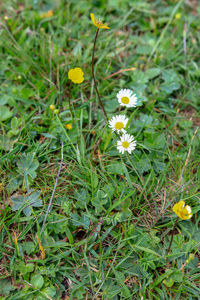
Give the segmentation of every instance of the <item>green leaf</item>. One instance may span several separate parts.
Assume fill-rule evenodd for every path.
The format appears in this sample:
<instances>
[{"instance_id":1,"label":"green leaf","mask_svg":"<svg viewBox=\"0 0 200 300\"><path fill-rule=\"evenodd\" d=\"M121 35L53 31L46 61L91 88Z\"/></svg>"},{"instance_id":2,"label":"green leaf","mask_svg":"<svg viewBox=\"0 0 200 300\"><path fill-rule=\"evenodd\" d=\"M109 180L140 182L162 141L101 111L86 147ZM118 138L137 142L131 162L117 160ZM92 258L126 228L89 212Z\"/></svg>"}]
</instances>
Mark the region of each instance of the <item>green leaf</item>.
<instances>
[{"instance_id":1,"label":"green leaf","mask_svg":"<svg viewBox=\"0 0 200 300\"><path fill-rule=\"evenodd\" d=\"M179 89L180 87L180 79L178 75L174 70L170 69L171 70L165 70L162 72L162 76L165 82L162 84L161 85L160 89L166 93L166 94L170 94L175 90Z\"/></svg>"},{"instance_id":2,"label":"green leaf","mask_svg":"<svg viewBox=\"0 0 200 300\"><path fill-rule=\"evenodd\" d=\"M13 113L11 112L7 106L0 106L0 120L1 122L6 120L12 117Z\"/></svg>"},{"instance_id":3,"label":"green leaf","mask_svg":"<svg viewBox=\"0 0 200 300\"><path fill-rule=\"evenodd\" d=\"M146 69L145 75L148 79L152 79L156 77L160 74L160 69L158 68L151 68L147 70Z\"/></svg>"},{"instance_id":4,"label":"green leaf","mask_svg":"<svg viewBox=\"0 0 200 300\"><path fill-rule=\"evenodd\" d=\"M16 288L14 287L13 287L9 279L1 279L0 282L0 294L8 296L6 295L9 295L10 292Z\"/></svg>"},{"instance_id":5,"label":"green leaf","mask_svg":"<svg viewBox=\"0 0 200 300\"><path fill-rule=\"evenodd\" d=\"M44 283L44 280L42 275L38 274L34 275L31 279L31 284L37 289L41 289Z\"/></svg>"},{"instance_id":6,"label":"green leaf","mask_svg":"<svg viewBox=\"0 0 200 300\"><path fill-rule=\"evenodd\" d=\"M6 189L7 189L8 192L11 193L17 190L19 187L23 182L23 181L21 177L22 176L14 177L14 176L11 178L9 178L9 184L8 184Z\"/></svg>"},{"instance_id":7,"label":"green leaf","mask_svg":"<svg viewBox=\"0 0 200 300\"><path fill-rule=\"evenodd\" d=\"M107 166L107 171L111 173L116 174L122 175L123 173L122 164L120 163L111 163L111 164Z\"/></svg>"},{"instance_id":8,"label":"green leaf","mask_svg":"<svg viewBox=\"0 0 200 300\"><path fill-rule=\"evenodd\" d=\"M15 143L18 140L14 140L8 137L9 136L0 135L0 149L2 149L6 151L12 151L13 149L13 147Z\"/></svg>"},{"instance_id":9,"label":"green leaf","mask_svg":"<svg viewBox=\"0 0 200 300\"><path fill-rule=\"evenodd\" d=\"M0 95L0 106L7 104L10 97L11 96L5 95Z\"/></svg>"},{"instance_id":10,"label":"green leaf","mask_svg":"<svg viewBox=\"0 0 200 300\"><path fill-rule=\"evenodd\" d=\"M23 211L26 216L30 216L32 212L32 207L40 207L42 206L42 202L39 198L41 192L40 191L36 191L34 192L29 194L25 196L13 196L12 195L11 200L13 204L12 209L14 211L19 210L23 208Z\"/></svg>"},{"instance_id":11,"label":"green leaf","mask_svg":"<svg viewBox=\"0 0 200 300\"><path fill-rule=\"evenodd\" d=\"M90 200L90 195L87 189L83 188L80 191L76 192L75 193L75 197L77 201L76 206L81 208L85 208L86 204L88 204Z\"/></svg>"},{"instance_id":12,"label":"green leaf","mask_svg":"<svg viewBox=\"0 0 200 300\"><path fill-rule=\"evenodd\" d=\"M34 243L30 241L31 242L23 242L22 246L23 250L24 251L29 255L34 252L34 247L35 249L34 244Z\"/></svg>"},{"instance_id":13,"label":"green leaf","mask_svg":"<svg viewBox=\"0 0 200 300\"><path fill-rule=\"evenodd\" d=\"M17 118L15 116L13 119L12 117L11 124L11 128L14 130L16 130L21 122L22 121Z\"/></svg>"},{"instance_id":14,"label":"green leaf","mask_svg":"<svg viewBox=\"0 0 200 300\"><path fill-rule=\"evenodd\" d=\"M39 162L35 159L34 160L35 154L36 153L29 153L27 154L23 154L21 157L20 161L17 162L18 169L19 173L23 175L24 176L25 174L30 175L33 179L37 176L35 171L38 167L39 166Z\"/></svg>"},{"instance_id":15,"label":"green leaf","mask_svg":"<svg viewBox=\"0 0 200 300\"><path fill-rule=\"evenodd\" d=\"M41 290L41 292L45 294L45 296L48 296L52 298L53 299L55 299L56 291L56 290L53 286L51 287L47 287ZM46 297L45 299L47 299Z\"/></svg>"},{"instance_id":16,"label":"green leaf","mask_svg":"<svg viewBox=\"0 0 200 300\"><path fill-rule=\"evenodd\" d=\"M164 280L163 281L164 284L168 287L172 287L174 283L174 281L172 277L170 277Z\"/></svg>"},{"instance_id":17,"label":"green leaf","mask_svg":"<svg viewBox=\"0 0 200 300\"><path fill-rule=\"evenodd\" d=\"M29 273L33 272L34 268L34 264L32 263L28 263L26 264L22 261L20 261L17 265L16 263L15 270L20 272L23 276L27 274L28 273Z\"/></svg>"},{"instance_id":18,"label":"green leaf","mask_svg":"<svg viewBox=\"0 0 200 300\"><path fill-rule=\"evenodd\" d=\"M158 257L163 257L161 255L154 251L150 249L145 247L139 246L135 244L134 246L135 248L150 254L152 254Z\"/></svg>"}]
</instances>

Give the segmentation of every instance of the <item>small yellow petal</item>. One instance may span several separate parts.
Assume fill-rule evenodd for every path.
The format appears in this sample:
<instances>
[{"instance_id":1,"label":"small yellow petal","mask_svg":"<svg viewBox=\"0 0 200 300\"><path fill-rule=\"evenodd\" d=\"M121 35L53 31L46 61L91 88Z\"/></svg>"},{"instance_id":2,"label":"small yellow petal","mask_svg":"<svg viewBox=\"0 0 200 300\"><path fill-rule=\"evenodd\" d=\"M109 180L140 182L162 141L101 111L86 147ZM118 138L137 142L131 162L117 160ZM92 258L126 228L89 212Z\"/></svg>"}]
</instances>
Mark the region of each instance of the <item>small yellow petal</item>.
<instances>
[{"instance_id":1,"label":"small yellow petal","mask_svg":"<svg viewBox=\"0 0 200 300\"><path fill-rule=\"evenodd\" d=\"M100 28L105 29L109 29L111 28L105 25L100 25Z\"/></svg>"},{"instance_id":2,"label":"small yellow petal","mask_svg":"<svg viewBox=\"0 0 200 300\"><path fill-rule=\"evenodd\" d=\"M95 18L93 13L90 14L90 15L92 22L95 26L97 26L95 22Z\"/></svg>"}]
</instances>

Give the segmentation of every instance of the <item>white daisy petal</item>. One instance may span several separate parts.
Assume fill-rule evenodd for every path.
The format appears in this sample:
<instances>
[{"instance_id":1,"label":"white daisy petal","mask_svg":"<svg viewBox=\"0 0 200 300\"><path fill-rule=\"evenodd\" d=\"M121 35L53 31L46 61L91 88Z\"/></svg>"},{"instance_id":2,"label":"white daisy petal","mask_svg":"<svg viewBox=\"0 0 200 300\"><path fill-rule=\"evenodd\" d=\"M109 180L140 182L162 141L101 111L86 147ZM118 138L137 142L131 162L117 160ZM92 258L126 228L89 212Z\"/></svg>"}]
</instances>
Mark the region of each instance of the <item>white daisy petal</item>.
<instances>
[{"instance_id":1,"label":"white daisy petal","mask_svg":"<svg viewBox=\"0 0 200 300\"><path fill-rule=\"evenodd\" d=\"M132 90L128 89L123 89L121 90L117 93L117 95L118 101L120 105L128 107L136 107L137 103L137 98L135 94L134 94Z\"/></svg>"}]
</instances>

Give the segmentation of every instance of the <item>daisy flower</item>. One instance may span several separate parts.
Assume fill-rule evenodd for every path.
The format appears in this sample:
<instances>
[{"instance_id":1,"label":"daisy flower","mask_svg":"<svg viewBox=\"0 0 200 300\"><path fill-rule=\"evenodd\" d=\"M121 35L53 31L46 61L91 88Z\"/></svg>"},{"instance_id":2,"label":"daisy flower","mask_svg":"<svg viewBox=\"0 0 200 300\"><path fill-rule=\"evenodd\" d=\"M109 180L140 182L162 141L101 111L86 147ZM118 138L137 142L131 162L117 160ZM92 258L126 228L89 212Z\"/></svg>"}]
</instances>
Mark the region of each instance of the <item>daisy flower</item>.
<instances>
[{"instance_id":1,"label":"daisy flower","mask_svg":"<svg viewBox=\"0 0 200 300\"><path fill-rule=\"evenodd\" d=\"M123 89L119 91L117 95L118 101L120 104L120 105L128 107L136 107L137 99L136 95L132 93L134 92L133 91L129 89Z\"/></svg>"},{"instance_id":2,"label":"daisy flower","mask_svg":"<svg viewBox=\"0 0 200 300\"><path fill-rule=\"evenodd\" d=\"M127 119L124 115L116 115L118 116L113 116L111 120L109 122L109 127L112 128L113 132L116 131L118 132L116 133L120 133L120 132L124 133L126 132L124 128L125 128L128 121L128 117Z\"/></svg>"},{"instance_id":3,"label":"daisy flower","mask_svg":"<svg viewBox=\"0 0 200 300\"><path fill-rule=\"evenodd\" d=\"M136 140L135 142L134 137L126 133L122 135L120 141L117 142L117 148L119 151L119 152L123 154L125 152L123 151L128 151L128 153L130 153L135 149L136 145Z\"/></svg>"}]
</instances>

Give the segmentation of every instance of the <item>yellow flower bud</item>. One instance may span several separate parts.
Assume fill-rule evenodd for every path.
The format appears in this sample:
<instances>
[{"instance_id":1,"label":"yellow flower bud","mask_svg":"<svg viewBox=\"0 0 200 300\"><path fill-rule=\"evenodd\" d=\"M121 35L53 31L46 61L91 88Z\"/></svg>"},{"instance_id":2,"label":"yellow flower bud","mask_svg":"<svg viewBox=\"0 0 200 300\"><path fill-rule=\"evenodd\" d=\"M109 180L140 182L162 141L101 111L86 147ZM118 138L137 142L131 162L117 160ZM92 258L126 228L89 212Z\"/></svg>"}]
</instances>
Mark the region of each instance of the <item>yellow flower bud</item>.
<instances>
[{"instance_id":1,"label":"yellow flower bud","mask_svg":"<svg viewBox=\"0 0 200 300\"><path fill-rule=\"evenodd\" d=\"M181 17L181 13L177 13L175 16L175 17L178 21Z\"/></svg>"},{"instance_id":2,"label":"yellow flower bud","mask_svg":"<svg viewBox=\"0 0 200 300\"><path fill-rule=\"evenodd\" d=\"M55 109L55 104L54 106L53 104L49 106L50 110L54 111Z\"/></svg>"}]
</instances>

